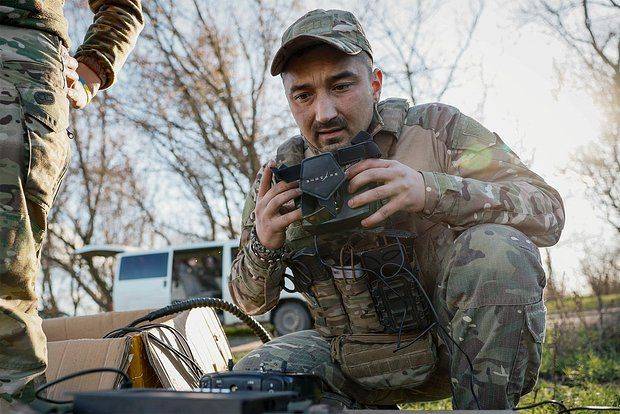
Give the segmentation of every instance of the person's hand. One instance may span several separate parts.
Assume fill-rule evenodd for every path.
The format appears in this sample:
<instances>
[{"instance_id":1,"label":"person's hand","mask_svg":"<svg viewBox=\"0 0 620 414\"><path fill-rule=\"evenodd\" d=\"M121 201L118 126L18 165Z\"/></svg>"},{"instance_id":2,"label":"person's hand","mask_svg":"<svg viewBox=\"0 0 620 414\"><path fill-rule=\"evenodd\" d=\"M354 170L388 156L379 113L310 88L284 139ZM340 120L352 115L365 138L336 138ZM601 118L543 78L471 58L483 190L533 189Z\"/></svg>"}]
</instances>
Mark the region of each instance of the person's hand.
<instances>
[{"instance_id":1,"label":"person's hand","mask_svg":"<svg viewBox=\"0 0 620 414\"><path fill-rule=\"evenodd\" d=\"M395 160L375 159L368 159L357 163L347 169L346 174L349 181L349 192L353 193L366 184L375 183L381 184L355 196L349 202L350 207L355 208L379 200L388 199L388 202L373 214L362 221L363 227L373 227L400 210L416 214L424 208L425 194L423 177L421 173Z\"/></svg>"},{"instance_id":2,"label":"person's hand","mask_svg":"<svg viewBox=\"0 0 620 414\"><path fill-rule=\"evenodd\" d=\"M277 249L283 246L285 239L285 232L287 227L295 221L300 220L302 216L301 209L295 209L291 211L289 206L293 199L301 195L301 191L298 187L298 182L287 183L282 181L271 187L272 172L270 168L276 164L272 161L264 167L258 193L255 209L255 226L256 234L261 244L270 249Z\"/></svg>"},{"instance_id":3,"label":"person's hand","mask_svg":"<svg viewBox=\"0 0 620 414\"><path fill-rule=\"evenodd\" d=\"M80 109L84 108L90 101L100 86L100 80L97 74L91 70L88 66L78 62L76 59L69 55L67 50L63 48L64 75L66 79L67 88L66 93L70 103L73 108ZM81 77L87 85L88 91L84 86L79 77Z\"/></svg>"}]
</instances>

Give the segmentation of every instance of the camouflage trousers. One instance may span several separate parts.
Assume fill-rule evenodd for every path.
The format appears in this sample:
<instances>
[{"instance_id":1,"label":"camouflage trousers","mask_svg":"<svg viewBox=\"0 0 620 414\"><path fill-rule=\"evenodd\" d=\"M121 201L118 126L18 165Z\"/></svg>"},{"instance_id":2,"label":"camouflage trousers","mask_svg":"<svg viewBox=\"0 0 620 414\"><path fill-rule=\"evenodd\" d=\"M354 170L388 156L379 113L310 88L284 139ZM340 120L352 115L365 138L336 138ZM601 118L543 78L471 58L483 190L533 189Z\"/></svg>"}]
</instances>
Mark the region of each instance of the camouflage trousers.
<instances>
[{"instance_id":1,"label":"camouflage trousers","mask_svg":"<svg viewBox=\"0 0 620 414\"><path fill-rule=\"evenodd\" d=\"M8 398L18 392L32 379L45 370L47 357L46 340L37 311L35 284L40 267L39 255L47 224L47 216L67 166L70 150L66 129L68 122L68 101L66 97L60 38L35 30L0 25L0 396Z\"/></svg>"},{"instance_id":2,"label":"camouflage trousers","mask_svg":"<svg viewBox=\"0 0 620 414\"><path fill-rule=\"evenodd\" d=\"M292 333L276 339L251 352L236 364L235 370L256 370L262 366L278 369L285 360L289 371L314 373L323 378L333 391L359 403L370 405L380 405L441 399L451 395L454 409L476 409L477 405L471 391L472 387L481 409L504 409L516 406L520 397L531 390L536 382L540 365L545 326L546 311L542 298L545 277L537 247L522 233L508 226L493 224L484 224L465 230L453 241L438 248L437 273L433 302L441 323L453 339L467 355L473 366L472 373L467 359L450 340L445 341L435 332L435 339L438 344L439 361L433 374L420 387L409 389L368 389L345 375L330 353L330 340L322 337L314 330Z\"/></svg>"}]
</instances>

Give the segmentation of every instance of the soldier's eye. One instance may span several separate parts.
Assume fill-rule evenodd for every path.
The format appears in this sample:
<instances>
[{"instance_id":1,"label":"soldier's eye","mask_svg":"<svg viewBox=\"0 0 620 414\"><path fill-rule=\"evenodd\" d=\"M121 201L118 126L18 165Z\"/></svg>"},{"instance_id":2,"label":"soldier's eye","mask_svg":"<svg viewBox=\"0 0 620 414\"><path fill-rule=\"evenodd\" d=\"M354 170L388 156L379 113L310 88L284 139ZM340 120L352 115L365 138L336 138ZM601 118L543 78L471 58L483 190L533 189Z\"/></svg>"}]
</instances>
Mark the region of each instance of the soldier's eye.
<instances>
[{"instance_id":1,"label":"soldier's eye","mask_svg":"<svg viewBox=\"0 0 620 414\"><path fill-rule=\"evenodd\" d=\"M295 94L293 98L299 102L303 102L307 101L310 97L310 94L305 92L303 93Z\"/></svg>"},{"instance_id":2,"label":"soldier's eye","mask_svg":"<svg viewBox=\"0 0 620 414\"><path fill-rule=\"evenodd\" d=\"M350 83L344 83L336 84L333 88L334 90L339 91L345 91L349 89L353 84L349 82Z\"/></svg>"}]
</instances>

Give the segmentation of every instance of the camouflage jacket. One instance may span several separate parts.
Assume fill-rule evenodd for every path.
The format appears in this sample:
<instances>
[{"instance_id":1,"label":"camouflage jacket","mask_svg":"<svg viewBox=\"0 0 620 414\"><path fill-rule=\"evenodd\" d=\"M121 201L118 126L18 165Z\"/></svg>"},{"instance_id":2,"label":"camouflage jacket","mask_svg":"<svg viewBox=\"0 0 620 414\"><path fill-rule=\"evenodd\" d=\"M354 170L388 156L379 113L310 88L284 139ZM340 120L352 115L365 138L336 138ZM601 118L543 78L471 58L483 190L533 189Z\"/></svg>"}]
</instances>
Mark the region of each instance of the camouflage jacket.
<instances>
[{"instance_id":1,"label":"camouflage jacket","mask_svg":"<svg viewBox=\"0 0 620 414\"><path fill-rule=\"evenodd\" d=\"M421 213L410 216L404 230L412 230L418 234L416 249L428 249L436 244L451 243L458 231L483 223L506 224L520 230L539 246L550 246L557 242L564 224L564 208L560 195L539 176L527 168L498 135L489 131L479 123L453 107L437 103L408 107L404 100L391 99L380 103L369 130L387 158L394 159L422 173L425 184L425 205ZM229 287L234 301L249 314L264 313L276 305L279 297L285 266L280 260L267 264L255 256L248 242L254 223L254 204L260 178L260 173L247 196L242 219L241 247L233 265ZM303 158L315 155L302 138L298 136L283 144L281 148L303 145ZM433 277L433 264L422 261L423 269ZM287 231L285 248L291 246L291 232ZM426 252L418 252L418 257L434 257Z\"/></svg>"},{"instance_id":2,"label":"camouflage jacket","mask_svg":"<svg viewBox=\"0 0 620 414\"><path fill-rule=\"evenodd\" d=\"M114 83L116 75L124 63L144 25L140 0L88 0L89 6L95 15L94 19L87 32L83 43L78 49L75 57L97 73L101 80L101 89L105 89ZM67 22L63 14L64 0L4 0L0 6L0 25L8 25L35 29L49 32L58 36L62 39L65 46L70 47L70 40L68 34Z\"/></svg>"}]
</instances>

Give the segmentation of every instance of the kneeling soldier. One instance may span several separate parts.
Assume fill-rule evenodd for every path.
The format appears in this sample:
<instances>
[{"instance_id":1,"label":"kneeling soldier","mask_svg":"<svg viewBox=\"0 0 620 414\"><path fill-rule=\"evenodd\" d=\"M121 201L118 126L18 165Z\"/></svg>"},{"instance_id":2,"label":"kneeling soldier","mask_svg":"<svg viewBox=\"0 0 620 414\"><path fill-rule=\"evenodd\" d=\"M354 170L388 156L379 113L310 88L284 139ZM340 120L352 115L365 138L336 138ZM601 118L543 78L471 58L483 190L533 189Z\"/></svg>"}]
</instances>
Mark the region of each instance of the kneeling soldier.
<instances>
[{"instance_id":1,"label":"kneeling soldier","mask_svg":"<svg viewBox=\"0 0 620 414\"><path fill-rule=\"evenodd\" d=\"M289 370L317 373L346 404L383 405L440 399L452 395L454 409L496 409L513 407L536 383L541 357L546 311L542 298L545 279L537 246L550 246L558 241L565 218L560 195L521 162L499 136L453 107L438 103L411 106L399 99L379 100L383 73L372 66L372 50L357 19L350 12L314 10L305 15L287 29L271 67L272 76L281 75L290 109L301 133L279 146L275 162L268 163L258 176L246 200L240 252L234 261L230 287L235 302L250 314L261 314L276 306L287 266L293 270L296 287L304 294L315 321L315 330L297 332L275 339L245 356L234 369L255 370L262 366L277 369L285 360ZM332 178L307 161L296 174L302 180L274 180L273 174L317 155L332 153L335 160L346 159L359 131L367 131L383 157L339 163L345 169L346 205L337 206L336 193L313 193L312 183ZM309 200L313 198L323 211L374 206L354 231L336 226L327 232L317 231L317 217Z\"/></svg>"}]
</instances>

